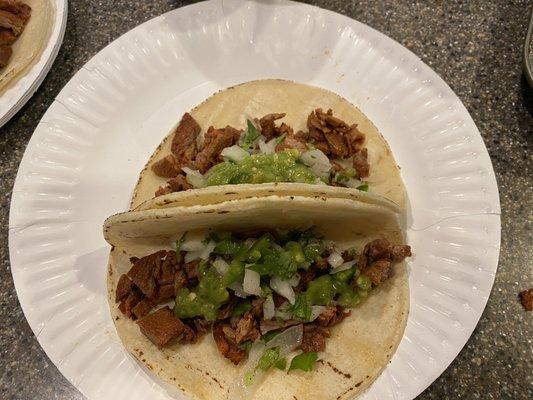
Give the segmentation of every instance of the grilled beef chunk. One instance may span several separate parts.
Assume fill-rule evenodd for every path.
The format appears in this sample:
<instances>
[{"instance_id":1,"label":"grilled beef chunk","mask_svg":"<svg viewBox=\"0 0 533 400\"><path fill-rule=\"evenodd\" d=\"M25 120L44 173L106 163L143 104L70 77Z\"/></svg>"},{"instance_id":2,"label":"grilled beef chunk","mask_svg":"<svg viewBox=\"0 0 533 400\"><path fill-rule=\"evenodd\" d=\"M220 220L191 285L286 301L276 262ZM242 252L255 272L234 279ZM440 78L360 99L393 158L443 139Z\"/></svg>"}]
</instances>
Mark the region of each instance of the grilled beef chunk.
<instances>
[{"instance_id":1,"label":"grilled beef chunk","mask_svg":"<svg viewBox=\"0 0 533 400\"><path fill-rule=\"evenodd\" d=\"M9 45L13 44L16 41L17 37L13 34L11 30L4 28L0 28L0 46Z\"/></svg>"},{"instance_id":2,"label":"grilled beef chunk","mask_svg":"<svg viewBox=\"0 0 533 400\"><path fill-rule=\"evenodd\" d=\"M10 13L14 14L20 18L25 24L29 19L31 15L31 8L27 5L18 0L0 0L0 10L6 11Z\"/></svg>"},{"instance_id":3,"label":"grilled beef chunk","mask_svg":"<svg viewBox=\"0 0 533 400\"><path fill-rule=\"evenodd\" d=\"M200 317L197 317L193 318L193 323L197 333L200 337L208 333L211 327L211 322L205 320L204 318Z\"/></svg>"},{"instance_id":4,"label":"grilled beef chunk","mask_svg":"<svg viewBox=\"0 0 533 400\"><path fill-rule=\"evenodd\" d=\"M199 271L198 267L199 267L199 260L195 260L184 264L183 267L188 279L197 279L199 275Z\"/></svg>"},{"instance_id":5,"label":"grilled beef chunk","mask_svg":"<svg viewBox=\"0 0 533 400\"><path fill-rule=\"evenodd\" d=\"M330 332L328 328L312 323L304 325L304 330L303 334L301 347L302 351L307 352L317 352L324 351L326 346L326 338L330 337Z\"/></svg>"},{"instance_id":6,"label":"grilled beef chunk","mask_svg":"<svg viewBox=\"0 0 533 400\"><path fill-rule=\"evenodd\" d=\"M166 251L162 250L136 260L128 273L128 275L135 284L142 292L146 297L151 297L155 294L156 284L155 277L154 277L156 269L158 269L162 258L166 256Z\"/></svg>"},{"instance_id":7,"label":"grilled beef chunk","mask_svg":"<svg viewBox=\"0 0 533 400\"><path fill-rule=\"evenodd\" d=\"M252 313L248 311L238 322L235 331L235 343L239 344L247 340L255 341L260 336L257 324Z\"/></svg>"},{"instance_id":8,"label":"grilled beef chunk","mask_svg":"<svg viewBox=\"0 0 533 400\"><path fill-rule=\"evenodd\" d=\"M306 143L302 140L299 139L294 136L287 136L283 141L276 146L275 150L276 152L281 151L287 149L296 149L301 152L303 152L307 151L307 147Z\"/></svg>"},{"instance_id":9,"label":"grilled beef chunk","mask_svg":"<svg viewBox=\"0 0 533 400\"><path fill-rule=\"evenodd\" d=\"M410 246L404 245L391 245L387 239L376 239L366 245L358 260L358 266L362 274L368 276L372 281L373 285L378 285L389 278L392 274L392 262L398 262L411 255L411 251ZM356 285L354 278L353 285Z\"/></svg>"},{"instance_id":10,"label":"grilled beef chunk","mask_svg":"<svg viewBox=\"0 0 533 400\"><path fill-rule=\"evenodd\" d=\"M257 298L253 300L252 299L251 305L252 303L252 307L250 311L253 315L254 317L258 318L262 318L263 316L263 305L265 300L261 298Z\"/></svg>"},{"instance_id":11,"label":"grilled beef chunk","mask_svg":"<svg viewBox=\"0 0 533 400\"><path fill-rule=\"evenodd\" d=\"M230 297L229 301L225 304L221 306L222 307L218 310L217 319L217 320L221 320L229 318L232 316L233 311L239 300L239 298L232 293L234 292L230 292Z\"/></svg>"},{"instance_id":12,"label":"grilled beef chunk","mask_svg":"<svg viewBox=\"0 0 533 400\"><path fill-rule=\"evenodd\" d=\"M306 290L309 283L316 277L317 273L317 269L316 265L312 265L306 270L301 270L297 272L300 276L300 278L298 284L294 289L297 294Z\"/></svg>"},{"instance_id":13,"label":"grilled beef chunk","mask_svg":"<svg viewBox=\"0 0 533 400\"><path fill-rule=\"evenodd\" d=\"M186 177L182 174L181 174L169 179L166 186L160 186L157 190L155 194L156 197L159 196L170 193L182 191L192 189L193 187L186 179Z\"/></svg>"},{"instance_id":14,"label":"grilled beef chunk","mask_svg":"<svg viewBox=\"0 0 533 400\"><path fill-rule=\"evenodd\" d=\"M272 139L273 137L278 136L283 133L280 129L275 126L275 121L282 118L287 115L284 113L274 113L266 115L259 119L260 120L255 119L255 122L258 123L261 128L261 134L268 140ZM284 126L283 131L288 133L287 125L283 124Z\"/></svg>"},{"instance_id":15,"label":"grilled beef chunk","mask_svg":"<svg viewBox=\"0 0 533 400\"><path fill-rule=\"evenodd\" d=\"M119 279L116 290L115 301L117 303L121 301L127 297L132 291L133 287L131 279L126 275L128 274L123 274Z\"/></svg>"},{"instance_id":16,"label":"grilled beef chunk","mask_svg":"<svg viewBox=\"0 0 533 400\"><path fill-rule=\"evenodd\" d=\"M161 285L163 286L158 286L154 294L153 299L156 304L162 303L173 298L174 298L175 294L174 285L172 282L171 284Z\"/></svg>"},{"instance_id":17,"label":"grilled beef chunk","mask_svg":"<svg viewBox=\"0 0 533 400\"><path fill-rule=\"evenodd\" d=\"M237 366L246 356L246 352L238 347L232 339L231 337L227 337L224 331L230 332L227 328L232 328L226 323L215 323L213 327L213 337L217 346L218 350L222 353L223 356L229 359ZM231 333L228 334L231 336Z\"/></svg>"},{"instance_id":18,"label":"grilled beef chunk","mask_svg":"<svg viewBox=\"0 0 533 400\"><path fill-rule=\"evenodd\" d=\"M8 65L10 59L12 55L12 48L8 45L0 45L0 68L3 68Z\"/></svg>"},{"instance_id":19,"label":"grilled beef chunk","mask_svg":"<svg viewBox=\"0 0 533 400\"><path fill-rule=\"evenodd\" d=\"M196 343L197 339L198 339L193 323L189 323L186 321L182 321L184 324L184 330L181 337L179 341L180 343L185 344Z\"/></svg>"},{"instance_id":20,"label":"grilled beef chunk","mask_svg":"<svg viewBox=\"0 0 533 400\"><path fill-rule=\"evenodd\" d=\"M170 154L165 157L155 162L151 167L152 171L157 175L161 177L170 178L176 177L181 174L181 165L179 161L175 155Z\"/></svg>"},{"instance_id":21,"label":"grilled beef chunk","mask_svg":"<svg viewBox=\"0 0 533 400\"><path fill-rule=\"evenodd\" d=\"M142 318L137 321L142 333L153 343L160 348L167 346L174 340L181 336L186 329L186 325L177 317L173 313L169 307L164 307Z\"/></svg>"},{"instance_id":22,"label":"grilled beef chunk","mask_svg":"<svg viewBox=\"0 0 533 400\"><path fill-rule=\"evenodd\" d=\"M354 154L352 161L353 168L357 171L359 178L369 177L369 171L370 167L368 161L368 152L366 148L364 148L358 152Z\"/></svg>"},{"instance_id":23,"label":"grilled beef chunk","mask_svg":"<svg viewBox=\"0 0 533 400\"><path fill-rule=\"evenodd\" d=\"M132 313L135 318L139 319L147 315L153 307L154 305L153 301L151 299L147 299L145 298L135 305L132 309Z\"/></svg>"},{"instance_id":24,"label":"grilled beef chunk","mask_svg":"<svg viewBox=\"0 0 533 400\"><path fill-rule=\"evenodd\" d=\"M184 271L182 270L178 270L175 275L174 278L174 292L177 293L181 288L186 287L188 283L188 279Z\"/></svg>"},{"instance_id":25,"label":"grilled beef chunk","mask_svg":"<svg viewBox=\"0 0 533 400\"><path fill-rule=\"evenodd\" d=\"M520 300L523 307L526 311L533 311L533 288L528 289L530 290L525 290L519 293Z\"/></svg>"},{"instance_id":26,"label":"grilled beef chunk","mask_svg":"<svg viewBox=\"0 0 533 400\"><path fill-rule=\"evenodd\" d=\"M177 159L182 166L186 166L196 157L197 151L197 138L201 130L201 128L194 118L189 113L185 113L182 118L175 131L171 147L171 151L177 158Z\"/></svg>"},{"instance_id":27,"label":"grilled beef chunk","mask_svg":"<svg viewBox=\"0 0 533 400\"><path fill-rule=\"evenodd\" d=\"M0 9L0 27L11 30L15 36L19 36L22 32L24 28L25 24L24 20L19 16L10 12Z\"/></svg>"},{"instance_id":28,"label":"grilled beef chunk","mask_svg":"<svg viewBox=\"0 0 533 400\"><path fill-rule=\"evenodd\" d=\"M340 306L332 306L328 307L317 317L316 322L319 325L325 327L331 327L338 324L351 314L350 310L346 310Z\"/></svg>"},{"instance_id":29,"label":"grilled beef chunk","mask_svg":"<svg viewBox=\"0 0 533 400\"><path fill-rule=\"evenodd\" d=\"M317 149L323 152L324 154L328 156L331 152L330 147L326 141L318 141L313 143L313 146Z\"/></svg>"},{"instance_id":30,"label":"grilled beef chunk","mask_svg":"<svg viewBox=\"0 0 533 400\"><path fill-rule=\"evenodd\" d=\"M131 318L135 316L132 313L133 308L141 301L141 295L135 292L131 292L119 305L119 309L126 317Z\"/></svg>"},{"instance_id":31,"label":"grilled beef chunk","mask_svg":"<svg viewBox=\"0 0 533 400\"><path fill-rule=\"evenodd\" d=\"M234 145L238 140L241 132L230 126L227 126L223 129L215 129L212 127L209 128L205 136L202 150L196 155L195 166L201 173L205 173L210 167L217 163L221 152L225 148Z\"/></svg>"}]
</instances>

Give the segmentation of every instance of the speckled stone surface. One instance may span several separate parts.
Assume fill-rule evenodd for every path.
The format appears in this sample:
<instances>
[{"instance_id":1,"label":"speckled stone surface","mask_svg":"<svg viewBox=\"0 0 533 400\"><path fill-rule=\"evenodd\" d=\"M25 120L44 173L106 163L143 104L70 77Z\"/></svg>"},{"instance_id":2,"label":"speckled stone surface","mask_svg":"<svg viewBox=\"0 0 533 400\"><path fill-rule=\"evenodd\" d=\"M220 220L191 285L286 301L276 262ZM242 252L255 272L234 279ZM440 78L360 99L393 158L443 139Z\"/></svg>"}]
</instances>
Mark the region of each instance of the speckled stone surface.
<instances>
[{"instance_id":1,"label":"speckled stone surface","mask_svg":"<svg viewBox=\"0 0 533 400\"><path fill-rule=\"evenodd\" d=\"M533 360L533 314L523 311L517 299L517 292L533 285L532 264L531 214L533 193L531 144L533 136L533 95L521 73L521 59L529 12L527 0L474 1L352 1L324 0L310 3L345 14L369 25L391 37L414 52L449 84L466 106L479 128L491 155L500 189L502 209L502 242L499 269L488 305L473 335L455 361L418 399L533 399L533 386L531 367ZM0 130L0 237L0 399L83 399L82 395L63 378L41 349L27 323L18 303L11 276L7 242L9 202L17 169L27 143L40 118L64 85L86 61L112 40L144 21L189 2L169 0L71 0L65 41L51 72L35 95L19 113Z\"/></svg>"}]
</instances>

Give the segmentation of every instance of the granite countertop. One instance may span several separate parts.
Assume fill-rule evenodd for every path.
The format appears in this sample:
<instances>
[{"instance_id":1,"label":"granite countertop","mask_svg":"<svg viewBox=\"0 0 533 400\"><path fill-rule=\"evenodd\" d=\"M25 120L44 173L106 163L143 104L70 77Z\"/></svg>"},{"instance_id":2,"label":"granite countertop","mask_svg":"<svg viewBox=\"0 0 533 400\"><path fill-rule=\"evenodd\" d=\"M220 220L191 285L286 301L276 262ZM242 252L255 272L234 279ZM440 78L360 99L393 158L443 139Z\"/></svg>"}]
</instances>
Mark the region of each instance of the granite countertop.
<instances>
[{"instance_id":1,"label":"granite countertop","mask_svg":"<svg viewBox=\"0 0 533 400\"><path fill-rule=\"evenodd\" d=\"M310 3L345 14L369 25L391 37L414 52L447 82L467 107L482 134L491 156L500 190L502 210L502 241L499 267L491 297L480 321L468 343L453 363L419 398L426 399L533 399L533 382L531 378L533 314L523 311L517 299L517 293L533 285L533 279L530 261L533 257L530 223L533 193L531 147L533 135L533 95L521 72L522 45L526 34L529 13L527 0L473 1L355 1L323 0ZM18 302L11 276L8 248L8 216L11 193L19 162L35 127L60 90L81 66L108 43L142 22L191 2L171 0L119 0L111 1L71 0L68 25L63 46L47 78L32 99L0 131L0 189L4 193L0 200L0 397L7 399L83 399L82 395L59 373L40 347L26 321Z\"/></svg>"}]
</instances>

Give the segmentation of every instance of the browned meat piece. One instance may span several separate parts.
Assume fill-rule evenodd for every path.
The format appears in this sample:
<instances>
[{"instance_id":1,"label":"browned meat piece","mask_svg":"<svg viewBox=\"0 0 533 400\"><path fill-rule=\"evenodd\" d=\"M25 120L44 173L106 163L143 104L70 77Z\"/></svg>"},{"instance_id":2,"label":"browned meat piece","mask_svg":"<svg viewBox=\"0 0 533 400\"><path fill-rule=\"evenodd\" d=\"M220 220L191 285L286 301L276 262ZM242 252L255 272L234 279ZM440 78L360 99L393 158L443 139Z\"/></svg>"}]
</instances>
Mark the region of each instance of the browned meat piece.
<instances>
[{"instance_id":1,"label":"browned meat piece","mask_svg":"<svg viewBox=\"0 0 533 400\"><path fill-rule=\"evenodd\" d=\"M300 279L298 284L295 288L295 293L299 293L306 290L309 283L310 282L315 278L317 273L317 267L312 265L311 267L306 270L301 271L303 270L298 271L299 276L300 274Z\"/></svg>"},{"instance_id":2,"label":"browned meat piece","mask_svg":"<svg viewBox=\"0 0 533 400\"><path fill-rule=\"evenodd\" d=\"M392 261L396 262L401 261L407 257L409 257L412 255L410 246L406 245L393 245L391 251L391 255Z\"/></svg>"},{"instance_id":3,"label":"browned meat piece","mask_svg":"<svg viewBox=\"0 0 533 400\"><path fill-rule=\"evenodd\" d=\"M241 132L232 127L228 126L223 129L215 129L211 126L205 136L202 150L196 155L195 166L201 173L205 173L210 167L217 163L221 152L225 148L234 145L238 140Z\"/></svg>"},{"instance_id":4,"label":"browned meat piece","mask_svg":"<svg viewBox=\"0 0 533 400\"><path fill-rule=\"evenodd\" d=\"M155 295L156 283L154 275L159 268L163 257L166 257L166 251L162 250L136 260L128 273L128 275L136 286L139 288L146 297L151 297Z\"/></svg>"},{"instance_id":5,"label":"browned meat piece","mask_svg":"<svg viewBox=\"0 0 533 400\"><path fill-rule=\"evenodd\" d=\"M7 66L12 55L12 48L8 45L0 45L0 68L3 68Z\"/></svg>"},{"instance_id":6,"label":"browned meat piece","mask_svg":"<svg viewBox=\"0 0 533 400\"><path fill-rule=\"evenodd\" d=\"M192 321L182 321L184 324L184 330L182 335L180 339L180 343L186 343L190 344L192 343L196 343L198 337Z\"/></svg>"},{"instance_id":7,"label":"browned meat piece","mask_svg":"<svg viewBox=\"0 0 533 400\"><path fill-rule=\"evenodd\" d=\"M211 322L208 321L201 317L194 317L193 320L194 326L198 335L202 336L209 332L209 331L211 327Z\"/></svg>"},{"instance_id":8,"label":"browned meat piece","mask_svg":"<svg viewBox=\"0 0 533 400\"><path fill-rule=\"evenodd\" d=\"M301 321L293 320L282 321L272 320L261 320L260 323L260 329L261 335L263 335L271 331L273 331L286 328L292 326L296 325L301 324Z\"/></svg>"},{"instance_id":9,"label":"browned meat piece","mask_svg":"<svg viewBox=\"0 0 533 400\"><path fill-rule=\"evenodd\" d=\"M176 177L181 174L182 170L181 169L181 165L179 161L175 155L170 154L165 157L161 159L156 162L151 166L151 170L158 176L167 178L171 178Z\"/></svg>"},{"instance_id":10,"label":"browned meat piece","mask_svg":"<svg viewBox=\"0 0 533 400\"><path fill-rule=\"evenodd\" d=\"M189 279L193 279L198 278L199 274L198 265L199 267L199 262L198 260L194 260L183 265L183 268L188 278Z\"/></svg>"},{"instance_id":11,"label":"browned meat piece","mask_svg":"<svg viewBox=\"0 0 533 400\"><path fill-rule=\"evenodd\" d=\"M132 316L132 309L141 301L141 297L138 293L132 292L120 303L118 308L123 314L129 318L133 317Z\"/></svg>"},{"instance_id":12,"label":"browned meat piece","mask_svg":"<svg viewBox=\"0 0 533 400\"><path fill-rule=\"evenodd\" d=\"M227 327L229 325L222 323L216 323L213 327L213 337L217 346L218 350L222 353L223 356L229 359L237 366L246 356L246 352L238 347L236 344L230 342L224 333L224 327Z\"/></svg>"},{"instance_id":13,"label":"browned meat piece","mask_svg":"<svg viewBox=\"0 0 533 400\"><path fill-rule=\"evenodd\" d=\"M356 257L357 256L352 256L348 250L347 250L342 253L342 257L345 262L349 262L354 260Z\"/></svg>"},{"instance_id":14,"label":"browned meat piece","mask_svg":"<svg viewBox=\"0 0 533 400\"><path fill-rule=\"evenodd\" d=\"M158 304L174 298L175 294L174 288L174 284L173 283L165 285L159 286L158 286L153 297L153 301Z\"/></svg>"},{"instance_id":15,"label":"browned meat piece","mask_svg":"<svg viewBox=\"0 0 533 400\"><path fill-rule=\"evenodd\" d=\"M22 32L24 28L25 24L24 20L18 15L0 9L0 27L8 29L12 31L15 36L19 36Z\"/></svg>"},{"instance_id":16,"label":"browned meat piece","mask_svg":"<svg viewBox=\"0 0 533 400\"><path fill-rule=\"evenodd\" d=\"M292 127L291 127L283 122L278 128L275 128L276 132L278 136L284 135L284 134L288 136L294 136L297 140L301 140L301 138L297 136L295 136Z\"/></svg>"},{"instance_id":17,"label":"browned meat piece","mask_svg":"<svg viewBox=\"0 0 533 400\"><path fill-rule=\"evenodd\" d=\"M6 45L10 45L14 43L16 41L17 37L13 34L11 30L4 28L0 28L0 46Z\"/></svg>"},{"instance_id":18,"label":"browned meat piece","mask_svg":"<svg viewBox=\"0 0 533 400\"><path fill-rule=\"evenodd\" d=\"M316 321L320 326L329 327L336 325L341 322L352 313L348 310L346 310L340 306L331 306L327 308L317 317Z\"/></svg>"},{"instance_id":19,"label":"browned meat piece","mask_svg":"<svg viewBox=\"0 0 533 400\"><path fill-rule=\"evenodd\" d=\"M251 312L247 312L238 322L236 327L235 334L235 340L237 344L239 344L246 340L250 340L254 341L260 336L259 332L257 328L257 323L254 318Z\"/></svg>"},{"instance_id":20,"label":"browned meat piece","mask_svg":"<svg viewBox=\"0 0 533 400\"><path fill-rule=\"evenodd\" d=\"M326 338L330 337L329 329L312 323L304 325L304 330L303 334L301 347L302 351L307 352L317 352L324 351L326 346Z\"/></svg>"},{"instance_id":21,"label":"browned meat piece","mask_svg":"<svg viewBox=\"0 0 533 400\"><path fill-rule=\"evenodd\" d=\"M182 191L192 189L193 187L186 179L186 177L182 174L175 177L171 178L167 181L167 185L159 187L155 193L156 197L170 193Z\"/></svg>"},{"instance_id":22,"label":"browned meat piece","mask_svg":"<svg viewBox=\"0 0 533 400\"><path fill-rule=\"evenodd\" d=\"M389 278L392 274L392 265L390 261L383 259L384 260L379 260L369 265L362 273L367 276L371 279L373 284L377 286L378 285Z\"/></svg>"},{"instance_id":23,"label":"browned meat piece","mask_svg":"<svg viewBox=\"0 0 533 400\"><path fill-rule=\"evenodd\" d=\"M277 127L275 125L275 121L282 118L287 115L284 113L273 113L264 116L258 120L254 120L260 125L261 129L261 134L268 140L269 140L276 136L279 136L281 133ZM285 131L287 131L285 127Z\"/></svg>"},{"instance_id":24,"label":"browned meat piece","mask_svg":"<svg viewBox=\"0 0 533 400\"><path fill-rule=\"evenodd\" d=\"M179 163L183 166L187 165L197 156L197 146L196 141L201 129L199 125L189 113L185 113L182 118L175 131L171 147L171 152L176 156Z\"/></svg>"},{"instance_id":25,"label":"browned meat piece","mask_svg":"<svg viewBox=\"0 0 533 400\"><path fill-rule=\"evenodd\" d=\"M365 147L358 152L354 154L352 161L353 167L357 172L359 178L364 178L369 176L369 171L370 167L368 161L368 152Z\"/></svg>"},{"instance_id":26,"label":"browned meat piece","mask_svg":"<svg viewBox=\"0 0 533 400\"><path fill-rule=\"evenodd\" d=\"M150 311L153 308L154 304L151 299L143 299L132 308L132 313L135 318L133 319L139 319L147 315Z\"/></svg>"},{"instance_id":27,"label":"browned meat piece","mask_svg":"<svg viewBox=\"0 0 533 400\"><path fill-rule=\"evenodd\" d=\"M175 271L178 267L178 260L176 254L176 252L172 251L168 251L166 257L162 262L160 268L156 277L157 283L160 285L166 285L174 283L175 275Z\"/></svg>"},{"instance_id":28,"label":"browned meat piece","mask_svg":"<svg viewBox=\"0 0 533 400\"><path fill-rule=\"evenodd\" d=\"M302 141L307 142L309 138L309 132L305 132L301 130L297 132L294 135L295 138Z\"/></svg>"},{"instance_id":29,"label":"browned meat piece","mask_svg":"<svg viewBox=\"0 0 533 400\"><path fill-rule=\"evenodd\" d=\"M131 279L126 275L128 274L123 274L119 279L117 286L115 300L117 303L121 301L127 297L132 291L133 287Z\"/></svg>"},{"instance_id":30,"label":"browned meat piece","mask_svg":"<svg viewBox=\"0 0 533 400\"><path fill-rule=\"evenodd\" d=\"M184 323L177 317L173 313L169 307L164 307L142 318L137 321L142 333L153 343L160 348L167 346L174 340L181 336L186 328Z\"/></svg>"},{"instance_id":31,"label":"browned meat piece","mask_svg":"<svg viewBox=\"0 0 533 400\"><path fill-rule=\"evenodd\" d=\"M221 320L226 319L231 317L234 309L239 300L240 299L236 296L230 293L230 297L229 301L224 304L218 311L217 320Z\"/></svg>"},{"instance_id":32,"label":"browned meat piece","mask_svg":"<svg viewBox=\"0 0 533 400\"><path fill-rule=\"evenodd\" d=\"M336 131L332 131L324 133L332 155L338 158L343 158L348 156L348 149L346 145L345 140L342 134Z\"/></svg>"},{"instance_id":33,"label":"browned meat piece","mask_svg":"<svg viewBox=\"0 0 533 400\"><path fill-rule=\"evenodd\" d=\"M21 18L24 24L28 21L31 15L31 7L24 3L20 1L16 0L0 0L0 9L14 14Z\"/></svg>"},{"instance_id":34,"label":"browned meat piece","mask_svg":"<svg viewBox=\"0 0 533 400\"><path fill-rule=\"evenodd\" d=\"M286 298L280 295L276 292L274 292L272 296L273 296L273 301L276 308L282 305L286 300Z\"/></svg>"},{"instance_id":35,"label":"browned meat piece","mask_svg":"<svg viewBox=\"0 0 533 400\"><path fill-rule=\"evenodd\" d=\"M370 264L377 260L382 259L390 259L391 255L391 246L390 242L386 239L377 239L373 241L366 244L362 253L359 258L358 263L359 268L362 270L366 269L367 264Z\"/></svg>"},{"instance_id":36,"label":"browned meat piece","mask_svg":"<svg viewBox=\"0 0 533 400\"><path fill-rule=\"evenodd\" d=\"M283 141L276 146L275 150L276 152L281 151L287 149L295 149L301 152L303 152L307 151L307 147L305 143L305 142L302 141L293 136L287 136Z\"/></svg>"},{"instance_id":37,"label":"browned meat piece","mask_svg":"<svg viewBox=\"0 0 533 400\"><path fill-rule=\"evenodd\" d=\"M263 314L263 306L265 299L261 298L257 298L253 300L252 299L251 305L252 303L252 307L250 311L253 315L254 317L258 318L262 318Z\"/></svg>"},{"instance_id":38,"label":"browned meat piece","mask_svg":"<svg viewBox=\"0 0 533 400\"><path fill-rule=\"evenodd\" d=\"M186 287L188 283L188 279L184 271L180 270L176 272L174 279L174 292L177 293L181 288Z\"/></svg>"},{"instance_id":39,"label":"browned meat piece","mask_svg":"<svg viewBox=\"0 0 533 400\"><path fill-rule=\"evenodd\" d=\"M530 288L519 293L520 300L523 307L526 311L532 311L533 309L533 288Z\"/></svg>"},{"instance_id":40,"label":"browned meat piece","mask_svg":"<svg viewBox=\"0 0 533 400\"><path fill-rule=\"evenodd\" d=\"M315 264L316 268L320 270L324 270L329 268L329 265L326 257L324 257L315 262Z\"/></svg>"},{"instance_id":41,"label":"browned meat piece","mask_svg":"<svg viewBox=\"0 0 533 400\"><path fill-rule=\"evenodd\" d=\"M326 141L318 141L313 143L313 146L317 149L321 151L326 155L329 155L331 152L330 147Z\"/></svg>"},{"instance_id":42,"label":"browned meat piece","mask_svg":"<svg viewBox=\"0 0 533 400\"><path fill-rule=\"evenodd\" d=\"M363 149L363 144L365 139L365 135L358 130L356 125L352 125L349 130L345 131L345 137L348 148L349 155L353 155Z\"/></svg>"}]
</instances>

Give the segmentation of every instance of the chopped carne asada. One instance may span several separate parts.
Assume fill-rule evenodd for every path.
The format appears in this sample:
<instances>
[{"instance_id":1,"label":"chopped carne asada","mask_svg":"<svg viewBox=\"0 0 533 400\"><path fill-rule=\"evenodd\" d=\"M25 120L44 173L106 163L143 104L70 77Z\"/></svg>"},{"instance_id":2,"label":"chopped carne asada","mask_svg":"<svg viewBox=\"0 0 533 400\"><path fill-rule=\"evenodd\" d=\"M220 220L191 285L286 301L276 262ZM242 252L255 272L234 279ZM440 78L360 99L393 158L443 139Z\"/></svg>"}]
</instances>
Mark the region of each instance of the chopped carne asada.
<instances>
[{"instance_id":1,"label":"chopped carne asada","mask_svg":"<svg viewBox=\"0 0 533 400\"><path fill-rule=\"evenodd\" d=\"M297 346L304 352L324 352L332 329L357 310L352 310L377 286L394 274L394 264L411 255L410 246L391 244L387 239L378 239L368 243L361 249L352 248L342 249L318 236L310 229L304 231L258 230L236 233L222 232L186 233L174 243L176 250L161 250L143 257L131 257L131 270L119 277L115 295L120 311L128 318L136 320L143 334L159 348L178 342L184 344L197 342L199 338L210 331L221 354L237 365L247 358L247 350L252 345L300 326L300 340ZM172 309L167 305L173 300Z\"/></svg>"},{"instance_id":2,"label":"chopped carne asada","mask_svg":"<svg viewBox=\"0 0 533 400\"><path fill-rule=\"evenodd\" d=\"M7 67L13 51L11 47L22 33L31 15L31 8L22 2L17 0L0 0L0 69Z\"/></svg>"},{"instance_id":3,"label":"chopped carne asada","mask_svg":"<svg viewBox=\"0 0 533 400\"><path fill-rule=\"evenodd\" d=\"M307 132L301 131L296 132L284 122L279 125L276 121L285 117L286 113L275 113L251 120L247 120L247 129L239 130L230 126L223 128L209 127L202 138L200 126L189 113L185 113L174 133L171 153L153 163L151 169L158 176L168 179L167 184L159 187L155 192L156 196L190 189L216 185L250 183L291 182L334 185L348 187L367 191L369 186L361 179L369 177L368 150L364 147L365 135L358 130L356 125L349 125L334 115L331 109L324 111L319 108L312 111L307 118Z\"/></svg>"}]
</instances>

